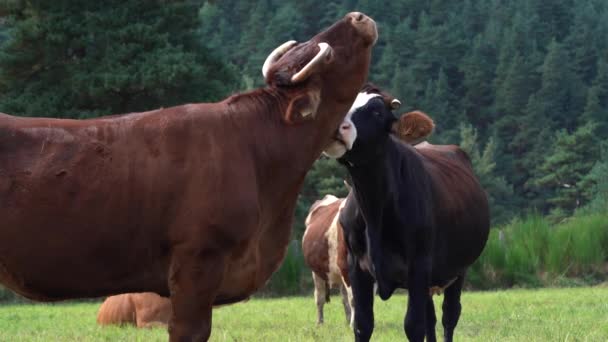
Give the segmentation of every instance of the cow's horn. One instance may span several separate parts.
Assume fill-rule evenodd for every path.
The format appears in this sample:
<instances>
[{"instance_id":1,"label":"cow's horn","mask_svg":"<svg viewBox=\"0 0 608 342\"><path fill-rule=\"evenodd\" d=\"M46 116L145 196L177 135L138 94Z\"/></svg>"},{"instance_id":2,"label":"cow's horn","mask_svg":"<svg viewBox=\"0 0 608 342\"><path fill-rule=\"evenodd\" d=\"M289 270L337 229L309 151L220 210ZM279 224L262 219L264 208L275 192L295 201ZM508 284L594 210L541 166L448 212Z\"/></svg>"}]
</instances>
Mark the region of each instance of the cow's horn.
<instances>
[{"instance_id":1,"label":"cow's horn","mask_svg":"<svg viewBox=\"0 0 608 342\"><path fill-rule=\"evenodd\" d=\"M262 71L264 78L266 78L268 71L275 62L284 54L297 43L295 40L291 40L284 43L271 52L263 64Z\"/></svg>"},{"instance_id":2,"label":"cow's horn","mask_svg":"<svg viewBox=\"0 0 608 342\"><path fill-rule=\"evenodd\" d=\"M392 109L394 110L400 108L401 104L401 102L397 99L393 99L390 104Z\"/></svg>"},{"instance_id":3,"label":"cow's horn","mask_svg":"<svg viewBox=\"0 0 608 342\"><path fill-rule=\"evenodd\" d=\"M332 53L332 49L330 45L324 42L318 44L320 49L316 56L303 68L298 72L292 76L291 81L293 83L298 83L308 78L316 68L318 64L326 60L327 57Z\"/></svg>"}]
</instances>

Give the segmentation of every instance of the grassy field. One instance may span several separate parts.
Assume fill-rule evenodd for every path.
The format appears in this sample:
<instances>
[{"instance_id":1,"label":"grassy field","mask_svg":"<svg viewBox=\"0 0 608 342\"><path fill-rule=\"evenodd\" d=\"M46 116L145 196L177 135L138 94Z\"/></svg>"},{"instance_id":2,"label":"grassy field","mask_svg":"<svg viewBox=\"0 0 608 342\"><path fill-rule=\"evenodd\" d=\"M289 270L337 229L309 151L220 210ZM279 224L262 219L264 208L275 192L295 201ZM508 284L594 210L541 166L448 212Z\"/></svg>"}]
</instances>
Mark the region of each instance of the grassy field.
<instances>
[{"instance_id":1,"label":"grassy field","mask_svg":"<svg viewBox=\"0 0 608 342\"><path fill-rule=\"evenodd\" d=\"M585 288L528 290L512 290L496 292L466 292L462 297L463 313L455 335L459 341L608 341L608 286ZM315 307L312 296L280 299L254 299L249 302L215 309L211 341L352 341L352 333L346 324L339 297L333 295L332 302L326 305L325 326L316 326ZM167 334L164 329L139 330L131 327L98 327L95 322L98 303L50 304L20 304L0 306L0 341L167 341ZM392 341L405 340L402 325L407 296L398 295L386 302L376 301L376 326L372 341ZM439 315L442 297L434 297ZM441 337L442 328L439 322L436 330Z\"/></svg>"}]
</instances>

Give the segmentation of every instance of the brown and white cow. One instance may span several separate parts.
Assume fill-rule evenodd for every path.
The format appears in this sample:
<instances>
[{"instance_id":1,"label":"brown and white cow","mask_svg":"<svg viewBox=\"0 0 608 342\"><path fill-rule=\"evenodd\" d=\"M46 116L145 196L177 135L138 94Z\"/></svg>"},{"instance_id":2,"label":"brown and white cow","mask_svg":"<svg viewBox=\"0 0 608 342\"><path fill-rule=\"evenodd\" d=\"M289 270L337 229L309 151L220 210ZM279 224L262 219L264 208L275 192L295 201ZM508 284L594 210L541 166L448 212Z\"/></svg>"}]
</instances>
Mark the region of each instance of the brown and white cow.
<instances>
[{"instance_id":1,"label":"brown and white cow","mask_svg":"<svg viewBox=\"0 0 608 342\"><path fill-rule=\"evenodd\" d=\"M149 292L142 293L129 293L107 297L98 310L97 321L98 325L134 325L140 328L148 328L162 326L167 326L172 313L171 303L170 299L166 297L162 297L155 293Z\"/></svg>"},{"instance_id":2,"label":"brown and white cow","mask_svg":"<svg viewBox=\"0 0 608 342\"><path fill-rule=\"evenodd\" d=\"M0 283L29 299L51 301L135 292L154 292L171 298L173 311L168 330L172 341L208 340L211 330L212 306L243 301L265 284L284 259L290 236L296 201L306 173L331 140L367 77L372 49L378 36L375 22L363 14L354 11L305 43L287 42L271 53L262 68L267 87L230 97L218 103L191 104L146 112L84 120L16 117L0 113Z\"/></svg>"},{"instance_id":3,"label":"brown and white cow","mask_svg":"<svg viewBox=\"0 0 608 342\"><path fill-rule=\"evenodd\" d=\"M346 247L344 241L342 228L338 223L339 212L344 204L344 198L338 198L332 195L326 195L323 199L315 202L311 207L305 222L306 228L302 240L302 249L305 263L311 268L315 290L314 295L317 308L317 323L321 325L324 321L323 310L324 304L330 300L329 289L334 288L339 288L342 296L342 300L347 322L351 323L352 317L351 305L352 295L348 278L348 267L346 263Z\"/></svg>"},{"instance_id":4,"label":"brown and white cow","mask_svg":"<svg viewBox=\"0 0 608 342\"><path fill-rule=\"evenodd\" d=\"M323 199L315 202L311 207L305 222L305 230L302 240L302 247L305 263L311 268L315 290L314 295L317 308L317 323L322 324L324 320L323 310L324 304L330 300L329 292L330 288L339 288L347 321L353 326L354 320L354 306L352 292L348 276L347 251L344 239L343 229L338 219L341 210L346 204L346 199L327 194ZM405 113L399 122L398 135L400 139L409 144L416 144L421 142L433 132L434 126L433 120L425 114L419 111ZM356 134L356 129L348 119L360 105L355 103L347 114L344 124L341 129L346 130L344 134ZM385 105L392 109L398 108L400 103L389 95L382 93L387 100ZM380 94L380 90L369 84L363 89ZM349 187L348 183L344 184Z\"/></svg>"}]
</instances>

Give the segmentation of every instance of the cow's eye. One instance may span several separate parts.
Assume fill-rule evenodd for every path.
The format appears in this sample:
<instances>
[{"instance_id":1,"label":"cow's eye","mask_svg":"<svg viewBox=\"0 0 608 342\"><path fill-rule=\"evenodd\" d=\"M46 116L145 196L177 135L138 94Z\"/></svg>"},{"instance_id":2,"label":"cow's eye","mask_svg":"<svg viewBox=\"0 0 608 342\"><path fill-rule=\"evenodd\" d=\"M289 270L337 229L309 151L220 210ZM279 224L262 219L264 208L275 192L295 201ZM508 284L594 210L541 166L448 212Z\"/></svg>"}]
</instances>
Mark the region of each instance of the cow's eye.
<instances>
[{"instance_id":1,"label":"cow's eye","mask_svg":"<svg viewBox=\"0 0 608 342\"><path fill-rule=\"evenodd\" d=\"M375 116L379 116L380 115L379 111L373 111L373 115Z\"/></svg>"}]
</instances>

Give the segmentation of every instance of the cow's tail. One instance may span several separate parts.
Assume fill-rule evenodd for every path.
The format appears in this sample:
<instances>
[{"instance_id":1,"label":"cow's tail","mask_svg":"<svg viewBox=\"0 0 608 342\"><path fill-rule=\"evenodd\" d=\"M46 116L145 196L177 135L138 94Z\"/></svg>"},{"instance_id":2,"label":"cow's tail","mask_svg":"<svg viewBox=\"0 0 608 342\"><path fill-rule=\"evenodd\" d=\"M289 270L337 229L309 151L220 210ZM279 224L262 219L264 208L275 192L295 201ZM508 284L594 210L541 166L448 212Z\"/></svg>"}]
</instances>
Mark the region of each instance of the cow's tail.
<instances>
[{"instance_id":1,"label":"cow's tail","mask_svg":"<svg viewBox=\"0 0 608 342\"><path fill-rule=\"evenodd\" d=\"M329 303L330 301L330 288L329 281L326 281L325 284L326 291L325 292L325 297L326 303Z\"/></svg>"},{"instance_id":2,"label":"cow's tail","mask_svg":"<svg viewBox=\"0 0 608 342\"><path fill-rule=\"evenodd\" d=\"M102 304L99 310L97 318L97 323L100 325L118 325L131 324L136 325L136 311L130 294L120 294L122 295L111 296L107 298Z\"/></svg>"}]
</instances>

